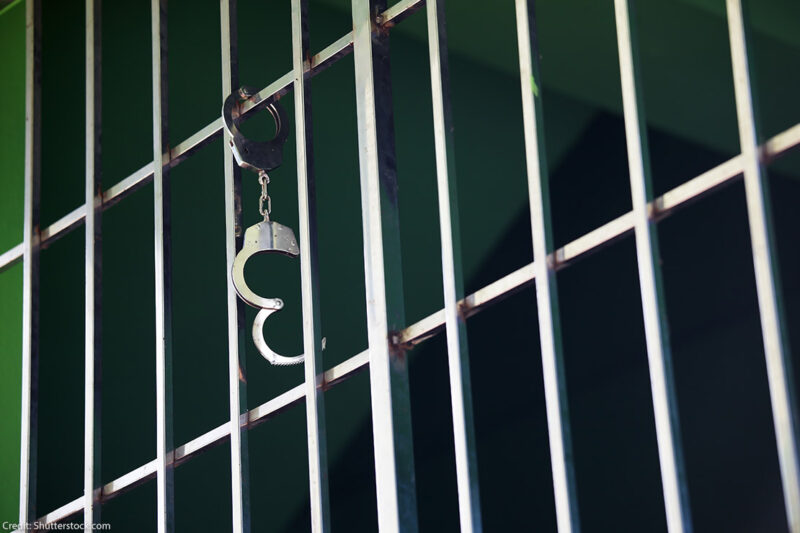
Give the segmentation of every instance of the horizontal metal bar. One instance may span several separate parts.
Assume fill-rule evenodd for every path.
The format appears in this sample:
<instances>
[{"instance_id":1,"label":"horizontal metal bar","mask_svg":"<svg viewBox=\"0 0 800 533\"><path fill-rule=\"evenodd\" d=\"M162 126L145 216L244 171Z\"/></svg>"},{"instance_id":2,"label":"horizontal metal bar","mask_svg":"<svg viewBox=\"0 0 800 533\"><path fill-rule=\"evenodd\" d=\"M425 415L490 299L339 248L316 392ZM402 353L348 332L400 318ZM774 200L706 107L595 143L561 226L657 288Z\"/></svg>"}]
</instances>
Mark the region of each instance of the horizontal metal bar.
<instances>
[{"instance_id":1,"label":"horizontal metal bar","mask_svg":"<svg viewBox=\"0 0 800 533\"><path fill-rule=\"evenodd\" d=\"M741 177L743 160L740 154L693 179L669 191L652 202L649 207L649 217L659 219L668 214L677 207L684 207L687 203L716 188L730 183L733 178Z\"/></svg>"},{"instance_id":2,"label":"horizontal metal bar","mask_svg":"<svg viewBox=\"0 0 800 533\"><path fill-rule=\"evenodd\" d=\"M673 189L649 204L650 212L659 217L666 217L680 208L741 176L741 156L737 156ZM555 262L557 270L566 267L590 252L597 251L633 230L633 213L629 212L576 239L554 252L549 259ZM531 285L534 280L535 264L529 263L458 301L463 314L468 317ZM242 415L240 425L252 428L304 400L304 385L300 384ZM406 328L395 336L394 342L412 347L425 341L443 330L445 321L443 308ZM218 444L230 435L230 424L225 423L177 448L172 459L179 465L212 445ZM153 477L156 463L154 459L102 487L103 502ZM323 373L323 388L327 389L355 375L369 365L369 352L365 350ZM765 152L771 157L776 157L800 144L800 124L772 138L765 145ZM55 516L60 520L83 509L82 507L72 508L80 498L40 518L43 523L55 521L49 518Z\"/></svg>"},{"instance_id":3,"label":"horizontal metal bar","mask_svg":"<svg viewBox=\"0 0 800 533\"><path fill-rule=\"evenodd\" d=\"M83 497L80 497L51 512L36 521L39 523L44 524L56 522L83 511Z\"/></svg>"},{"instance_id":4,"label":"horizontal metal bar","mask_svg":"<svg viewBox=\"0 0 800 533\"><path fill-rule=\"evenodd\" d=\"M339 59L352 52L353 40L353 33L351 31L312 57L310 63L310 69L315 75L329 67ZM309 71L307 69L306 77Z\"/></svg>"},{"instance_id":5,"label":"horizontal metal bar","mask_svg":"<svg viewBox=\"0 0 800 533\"><path fill-rule=\"evenodd\" d=\"M251 425L266 421L267 418L275 415L283 411L296 404L304 398L304 385L300 384L276 397L253 409L247 413L248 420Z\"/></svg>"},{"instance_id":6,"label":"horizontal metal bar","mask_svg":"<svg viewBox=\"0 0 800 533\"><path fill-rule=\"evenodd\" d=\"M152 162L150 162L110 188L103 194L103 201L104 209L116 204L124 198L152 181L154 166Z\"/></svg>"},{"instance_id":7,"label":"horizontal metal bar","mask_svg":"<svg viewBox=\"0 0 800 533\"><path fill-rule=\"evenodd\" d=\"M369 362L369 351L365 350L334 367L324 373L324 383L323 387L327 389L339 383L365 369Z\"/></svg>"},{"instance_id":8,"label":"horizontal metal bar","mask_svg":"<svg viewBox=\"0 0 800 533\"><path fill-rule=\"evenodd\" d=\"M760 153L761 163L766 164L793 148L797 147L800 137L800 122L786 130L770 138L761 148Z\"/></svg>"},{"instance_id":9,"label":"horizontal metal bar","mask_svg":"<svg viewBox=\"0 0 800 533\"><path fill-rule=\"evenodd\" d=\"M219 426L175 449L171 459L176 465L184 462L195 455L199 452L219 443L230 434L230 422L226 422Z\"/></svg>"},{"instance_id":10,"label":"horizontal metal bar","mask_svg":"<svg viewBox=\"0 0 800 533\"><path fill-rule=\"evenodd\" d=\"M143 465L103 486L102 490L103 500L106 500L113 496L119 495L124 491L138 485L142 482L155 477L158 462L154 459Z\"/></svg>"},{"instance_id":11,"label":"horizontal metal bar","mask_svg":"<svg viewBox=\"0 0 800 533\"><path fill-rule=\"evenodd\" d=\"M41 236L43 249L44 248L62 236L77 228L84 223L86 210L84 204L69 213L43 230Z\"/></svg>"},{"instance_id":12,"label":"horizontal metal bar","mask_svg":"<svg viewBox=\"0 0 800 533\"><path fill-rule=\"evenodd\" d=\"M385 27L397 24L402 21L425 5L425 0L401 0L384 11L381 15L380 22Z\"/></svg>"},{"instance_id":13,"label":"horizontal metal bar","mask_svg":"<svg viewBox=\"0 0 800 533\"><path fill-rule=\"evenodd\" d=\"M4 271L22 260L24 248L24 243L20 243L0 255L0 272Z\"/></svg>"},{"instance_id":14,"label":"horizontal metal bar","mask_svg":"<svg viewBox=\"0 0 800 533\"><path fill-rule=\"evenodd\" d=\"M222 131L223 126L221 118L218 118L197 132L170 150L169 157L164 156L163 163L164 167L173 168L186 159L195 152L215 139Z\"/></svg>"}]
</instances>

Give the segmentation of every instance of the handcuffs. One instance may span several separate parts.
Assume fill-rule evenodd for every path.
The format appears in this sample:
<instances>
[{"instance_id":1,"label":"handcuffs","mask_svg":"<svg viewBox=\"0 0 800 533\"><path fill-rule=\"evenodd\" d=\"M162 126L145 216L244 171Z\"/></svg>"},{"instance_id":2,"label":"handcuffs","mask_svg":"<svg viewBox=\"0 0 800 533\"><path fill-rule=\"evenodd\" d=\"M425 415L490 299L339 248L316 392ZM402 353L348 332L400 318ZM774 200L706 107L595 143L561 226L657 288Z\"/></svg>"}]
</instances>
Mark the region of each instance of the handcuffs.
<instances>
[{"instance_id":1,"label":"handcuffs","mask_svg":"<svg viewBox=\"0 0 800 533\"><path fill-rule=\"evenodd\" d=\"M268 346L263 335L263 326L267 318L284 307L284 302L279 298L266 298L255 293L245 281L244 266L252 256L262 254L280 254L290 257L298 257L300 252L296 237L292 229L270 219L271 201L267 193L268 176L267 172L276 169L282 162L282 148L288 136L288 122L285 111L278 102L271 102L266 107L275 121L276 131L274 138L268 141L255 141L245 138L238 128L241 115L241 105L256 93L253 89L243 86L226 98L222 110L223 123L229 138L229 144L238 166L258 173L262 189L259 207L263 220L245 230L243 246L234 259L231 272L232 285L240 298L249 305L259 309L253 324L252 333L255 345L261 355L272 364L281 366L298 364L304 362L304 355L284 356L277 353Z\"/></svg>"}]
</instances>

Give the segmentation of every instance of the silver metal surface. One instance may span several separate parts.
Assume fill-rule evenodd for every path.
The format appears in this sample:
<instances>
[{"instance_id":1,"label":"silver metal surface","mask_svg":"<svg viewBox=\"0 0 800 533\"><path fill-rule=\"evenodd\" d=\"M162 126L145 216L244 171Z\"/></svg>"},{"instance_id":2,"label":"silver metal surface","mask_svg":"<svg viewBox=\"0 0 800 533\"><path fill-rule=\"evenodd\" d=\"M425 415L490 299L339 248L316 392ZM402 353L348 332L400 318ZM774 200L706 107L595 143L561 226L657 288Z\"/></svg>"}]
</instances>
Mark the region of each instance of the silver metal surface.
<instances>
[{"instance_id":1,"label":"silver metal surface","mask_svg":"<svg viewBox=\"0 0 800 533\"><path fill-rule=\"evenodd\" d=\"M425 0L399 0L390 7L381 13L380 18L381 25L385 27L389 24L397 24L412 14L419 9L425 4Z\"/></svg>"},{"instance_id":2,"label":"silver metal surface","mask_svg":"<svg viewBox=\"0 0 800 533\"><path fill-rule=\"evenodd\" d=\"M270 308L262 308L257 314L254 320L252 328L252 335L255 346L261 355L269 362L274 365L281 366L293 365L303 363L305 358L304 354L293 356L282 356L270 348L266 342L263 335L263 327L265 322L269 316L280 309Z\"/></svg>"},{"instance_id":3,"label":"silver metal surface","mask_svg":"<svg viewBox=\"0 0 800 533\"><path fill-rule=\"evenodd\" d=\"M390 331L400 329L404 320L397 198L391 95L387 36L377 34L372 12L382 12L385 5L372 4L369 0L353 0L354 53L362 222L363 230L367 325L370 360L370 393L377 495L377 509L379 530L384 533L401 531L412 532L417 530L416 496L407 369L407 360L402 352L390 345Z\"/></svg>"},{"instance_id":4,"label":"silver metal surface","mask_svg":"<svg viewBox=\"0 0 800 533\"><path fill-rule=\"evenodd\" d=\"M283 308L283 301L279 298L266 298L258 295L250 289L245 280L244 273L244 267L249 258L255 255L267 253L275 253L292 257L297 257L300 252L293 230L288 227L273 221L263 221L246 229L244 237L244 245L233 261L231 272L232 283L238 295L248 304L257 308L279 310Z\"/></svg>"},{"instance_id":5,"label":"silver metal surface","mask_svg":"<svg viewBox=\"0 0 800 533\"><path fill-rule=\"evenodd\" d=\"M726 0L737 115L744 176L744 184L754 269L770 396L788 527L792 533L800 533L800 459L798 453L797 413L793 410L796 403L793 386L785 318L779 303L780 288L778 283L777 260L771 224L770 203L765 172L760 165L757 126L754 113L745 25L740 0Z\"/></svg>"},{"instance_id":6,"label":"silver metal surface","mask_svg":"<svg viewBox=\"0 0 800 533\"><path fill-rule=\"evenodd\" d=\"M461 532L482 532L475 431L473 417L469 356L465 318L459 311L458 302L464 296L456 178L456 172L450 92L444 0L427 0L427 19L434 133L444 298L444 308L453 428L460 525Z\"/></svg>"},{"instance_id":7,"label":"silver metal surface","mask_svg":"<svg viewBox=\"0 0 800 533\"><path fill-rule=\"evenodd\" d=\"M83 473L84 501L84 530L91 530L93 523L100 523L100 508L95 488L101 485L100 468L101 461L100 446L102 349L101 344L102 288L101 219L102 215L101 146L100 141L101 123L101 1L85 0L85 72L86 76L85 97L85 304L85 319L84 416L84 458Z\"/></svg>"},{"instance_id":8,"label":"silver metal surface","mask_svg":"<svg viewBox=\"0 0 800 533\"><path fill-rule=\"evenodd\" d=\"M249 492L248 445L246 426L242 427L239 423L242 412L247 410L247 398L246 383L239 378L245 367L244 303L238 298L230 276L236 254L242 247L242 237L241 170L234 162L232 152L223 145L224 171L225 232L226 269L225 274L226 286L228 353L229 422L224 425L230 438L231 490L232 512L232 533L249 533L251 529ZM220 0L222 76L221 98L222 102L239 84L238 77L237 28L237 0Z\"/></svg>"},{"instance_id":9,"label":"silver metal surface","mask_svg":"<svg viewBox=\"0 0 800 533\"><path fill-rule=\"evenodd\" d=\"M648 203L652 197L652 191L646 135L637 84L637 66L634 61L634 43L631 36L628 0L615 0L615 9L624 117L632 199L634 232L642 303L660 468L668 531L672 533L691 532L692 528L687 487L682 458L676 398L665 306L661 281L660 262L655 223L649 216Z\"/></svg>"},{"instance_id":10,"label":"silver metal surface","mask_svg":"<svg viewBox=\"0 0 800 533\"><path fill-rule=\"evenodd\" d=\"M173 465L169 453L172 448L171 317L171 238L169 230L170 202L169 171L160 165L155 165L153 178L154 190L155 293L156 381L156 452L157 532L162 533L171 533L174 529ZM167 0L151 0L152 90L153 114L153 147L154 161L158 161L166 151L168 145L167 122L167 4Z\"/></svg>"},{"instance_id":11,"label":"silver metal surface","mask_svg":"<svg viewBox=\"0 0 800 533\"><path fill-rule=\"evenodd\" d=\"M537 44L531 37L530 25L536 20L528 8L528 0L515 0L525 146L534 262L533 271L535 278L538 321L549 444L557 525L559 533L567 533L580 530L569 421L569 415L555 271L548 257L552 249L552 223L549 206L547 165L545 157L541 102L534 89L534 79L539 79Z\"/></svg>"},{"instance_id":12,"label":"silver metal surface","mask_svg":"<svg viewBox=\"0 0 800 533\"><path fill-rule=\"evenodd\" d=\"M31 523L36 515L36 469L38 393L39 319L39 261L40 243L39 234L41 155L41 0L26 0L25 124L23 238L23 287L21 377L20 481L19 504L19 524Z\"/></svg>"},{"instance_id":13,"label":"silver metal surface","mask_svg":"<svg viewBox=\"0 0 800 533\"><path fill-rule=\"evenodd\" d=\"M309 492L311 527L313 533L329 532L331 528L328 486L327 447L324 398L322 389L323 347L322 342L319 297L316 196L313 151L311 86L305 84L306 60L310 55L309 38L308 0L291 0L292 32L293 83L294 93L299 225L301 254L301 272L304 360L304 375L309 478Z\"/></svg>"},{"instance_id":14,"label":"silver metal surface","mask_svg":"<svg viewBox=\"0 0 800 533\"><path fill-rule=\"evenodd\" d=\"M243 104L256 94L255 89L243 85L226 97L222 107L222 118L229 145L239 167L251 170L266 175L266 171L270 171L280 166L282 162L282 148L288 135L287 119L281 105L274 101L269 102L264 108L269 112L275 123L276 132L273 139L266 141L258 141L249 139L242 134L238 127L243 115L241 110Z\"/></svg>"}]
</instances>

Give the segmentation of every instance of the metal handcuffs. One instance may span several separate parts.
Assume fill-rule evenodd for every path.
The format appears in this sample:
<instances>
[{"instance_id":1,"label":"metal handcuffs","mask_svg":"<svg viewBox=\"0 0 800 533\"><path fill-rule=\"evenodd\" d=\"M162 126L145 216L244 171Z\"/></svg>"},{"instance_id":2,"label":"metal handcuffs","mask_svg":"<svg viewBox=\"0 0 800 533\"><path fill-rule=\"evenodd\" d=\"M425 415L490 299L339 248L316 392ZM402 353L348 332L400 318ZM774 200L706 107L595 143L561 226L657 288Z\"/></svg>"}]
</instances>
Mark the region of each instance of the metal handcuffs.
<instances>
[{"instance_id":1,"label":"metal handcuffs","mask_svg":"<svg viewBox=\"0 0 800 533\"><path fill-rule=\"evenodd\" d=\"M260 254L275 253L297 258L300 253L296 238L292 229L269 219L269 207L265 210L261 207L265 219L245 231L243 248L239 251L234 260L231 273L233 286L241 299L246 303L260 310L254 321L252 331L254 342L261 355L274 365L290 365L302 363L305 355L287 357L278 354L267 345L263 335L263 325L270 315L282 309L285 303L279 298L266 298L257 294L247 285L244 275L244 266L250 257ZM269 198L266 194L266 172L276 169L282 162L282 149L288 135L288 123L285 112L277 102L272 102L266 106L276 123L276 133L273 139L266 141L253 141L245 138L238 128L242 104L256 93L249 87L242 87L226 98L222 110L223 124L230 138L229 144L238 166L258 172L262 183L262 201Z\"/></svg>"}]
</instances>

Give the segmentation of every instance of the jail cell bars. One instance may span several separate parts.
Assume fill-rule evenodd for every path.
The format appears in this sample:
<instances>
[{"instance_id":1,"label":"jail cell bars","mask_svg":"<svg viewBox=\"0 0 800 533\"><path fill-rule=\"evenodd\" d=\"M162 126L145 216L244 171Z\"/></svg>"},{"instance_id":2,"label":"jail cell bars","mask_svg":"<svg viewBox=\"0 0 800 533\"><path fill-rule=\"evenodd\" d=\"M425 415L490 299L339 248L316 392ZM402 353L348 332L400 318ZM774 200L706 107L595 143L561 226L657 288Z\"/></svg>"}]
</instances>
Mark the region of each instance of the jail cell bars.
<instances>
[{"instance_id":1,"label":"jail cell bars","mask_svg":"<svg viewBox=\"0 0 800 533\"><path fill-rule=\"evenodd\" d=\"M741 153L654 199L650 191L636 81L635 37L631 34L627 0L614 0L633 206L633 210L556 249L552 249L539 98L531 87L537 71L533 9L527 0L516 0L521 90L535 261L468 295L463 294L455 187L443 0L429 0L427 11L445 308L411 325L400 324L402 289L383 251L400 237L386 234L398 207L379 195L380 186L396 186L395 171L378 155L394 148L385 103L392 101L383 33L425 5L423 0L402 0L389 7L377 1L353 0L353 30L314 55L308 50L307 0L292 0L292 69L256 94L242 108L247 114L294 89L296 116L304 345L306 355L305 382L248 411L238 374L243 345L242 306L230 285L228 292L229 421L176 448L171 443L170 299L170 257L168 171L223 133L219 118L169 150L166 144L166 0L152 0L153 161L103 192L99 172L100 137L100 1L86 0L86 203L46 228L39 228L41 31L41 0L26 0L26 100L24 242L0 254L0 272L21 260L23 264L22 420L19 522L55 523L82 511L86 525L97 522L101 503L154 477L157 482L157 523L159 532L173 531L172 472L175 466L230 438L234 533L250 531L247 429L300 402L306 401L312 531L330 531L323 391L369 367L380 531L415 531L417 525L406 368L390 364L395 344L417 345L444 329L447 341L461 531L482 531L465 320L520 288L535 283L558 532L579 532L559 327L554 272L626 234L635 235L667 522L671 533L691 531L668 346L668 333L660 295L654 213L665 218L686 204L740 178L744 179L770 394L788 524L792 533L800 533L800 480L797 442L783 316L777 301L776 261L761 164L800 145L800 123L758 146L753 108L747 46L740 0L726 0ZM154 184L156 261L157 458L99 487L99 386L94 378L101 362L99 233L102 213L152 180ZM355 60L369 349L322 373L317 277L313 163L309 79L352 51ZM40 249L83 224L86 232L86 312L84 494L58 509L39 515L35 503L38 339L38 269ZM236 0L220 0L222 67L221 100L237 86ZM235 234L241 190L239 170L225 149L226 256L228 269L242 242Z\"/></svg>"}]
</instances>

